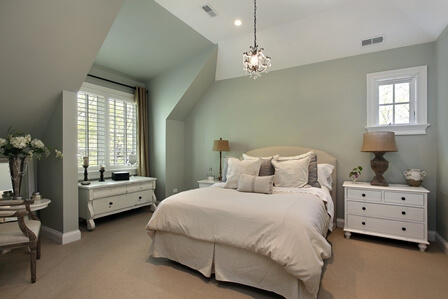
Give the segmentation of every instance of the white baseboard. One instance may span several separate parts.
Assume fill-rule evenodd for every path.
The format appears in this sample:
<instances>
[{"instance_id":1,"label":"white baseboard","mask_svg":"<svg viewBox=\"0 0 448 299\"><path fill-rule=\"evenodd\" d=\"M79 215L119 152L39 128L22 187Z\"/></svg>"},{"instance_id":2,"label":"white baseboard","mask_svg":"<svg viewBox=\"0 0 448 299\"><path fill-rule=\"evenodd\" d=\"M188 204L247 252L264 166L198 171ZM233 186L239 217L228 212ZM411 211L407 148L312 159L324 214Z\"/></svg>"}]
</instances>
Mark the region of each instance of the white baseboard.
<instances>
[{"instance_id":1,"label":"white baseboard","mask_svg":"<svg viewBox=\"0 0 448 299\"><path fill-rule=\"evenodd\" d=\"M60 232L45 226L41 226L41 233L48 238L62 245L70 243L81 239L81 233L79 229L78 230L70 231L72 232L62 233Z\"/></svg>"},{"instance_id":2,"label":"white baseboard","mask_svg":"<svg viewBox=\"0 0 448 299\"><path fill-rule=\"evenodd\" d=\"M437 232L435 235L436 240L439 244L442 249L445 253L447 256L448 254L448 242L441 237Z\"/></svg>"},{"instance_id":3,"label":"white baseboard","mask_svg":"<svg viewBox=\"0 0 448 299\"><path fill-rule=\"evenodd\" d=\"M436 234L439 235L434 231L427 231L428 241L436 241ZM345 221L345 220L341 218L337 218L337 227L342 228L344 227ZM442 241L444 239L439 236ZM446 245L446 242L445 243Z\"/></svg>"}]
</instances>

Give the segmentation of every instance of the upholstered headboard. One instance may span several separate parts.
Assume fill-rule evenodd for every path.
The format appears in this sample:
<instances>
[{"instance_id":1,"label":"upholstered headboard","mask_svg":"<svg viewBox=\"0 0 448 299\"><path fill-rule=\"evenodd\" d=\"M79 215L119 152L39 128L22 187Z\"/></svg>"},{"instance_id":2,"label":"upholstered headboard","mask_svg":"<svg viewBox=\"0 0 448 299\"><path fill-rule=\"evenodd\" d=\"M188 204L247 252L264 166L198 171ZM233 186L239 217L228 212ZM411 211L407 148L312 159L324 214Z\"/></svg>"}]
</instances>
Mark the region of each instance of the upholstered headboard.
<instances>
[{"instance_id":1,"label":"upholstered headboard","mask_svg":"<svg viewBox=\"0 0 448 299\"><path fill-rule=\"evenodd\" d=\"M286 156L293 156L303 154L312 151L317 154L317 163L320 164L324 163L333 165L334 169L332 175L332 187L331 196L333 200L335 212L334 210L334 218L336 221L337 210L336 212L337 204L336 200L337 190L337 159L326 152L321 150L310 148L291 146L276 146L272 147L268 147L257 149L252 150L247 152L246 154L252 156L260 157L261 156L271 156L275 155Z\"/></svg>"}]
</instances>

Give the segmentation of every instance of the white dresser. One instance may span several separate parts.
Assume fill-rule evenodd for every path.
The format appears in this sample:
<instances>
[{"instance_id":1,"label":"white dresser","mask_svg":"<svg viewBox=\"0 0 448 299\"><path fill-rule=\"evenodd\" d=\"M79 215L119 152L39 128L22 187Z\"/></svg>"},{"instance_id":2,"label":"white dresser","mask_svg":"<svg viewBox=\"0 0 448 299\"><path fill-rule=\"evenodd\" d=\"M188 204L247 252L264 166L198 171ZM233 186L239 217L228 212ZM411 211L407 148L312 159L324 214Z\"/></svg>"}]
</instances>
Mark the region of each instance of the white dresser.
<instances>
[{"instance_id":1,"label":"white dresser","mask_svg":"<svg viewBox=\"0 0 448 299\"><path fill-rule=\"evenodd\" d=\"M156 198L154 192L156 185L156 178L142 177L137 177L133 176L129 180L121 181L115 181L108 179L103 182L95 181L88 185L78 185L79 212L79 216L87 221L87 230L93 230L95 227L94 219L121 212L149 205L151 205L156 209Z\"/></svg>"},{"instance_id":2,"label":"white dresser","mask_svg":"<svg viewBox=\"0 0 448 299\"><path fill-rule=\"evenodd\" d=\"M197 181L199 188L209 187L210 186L220 181L215 180L211 180L205 179L203 180Z\"/></svg>"},{"instance_id":3,"label":"white dresser","mask_svg":"<svg viewBox=\"0 0 448 299\"><path fill-rule=\"evenodd\" d=\"M345 223L344 230L346 238L350 238L352 232L390 238L418 243L419 251L425 251L428 245L427 236L427 196L429 191L422 187L412 187L405 185L391 184L387 187L379 186L373 186L368 183L361 182L355 183L347 181L343 184L344 189L345 209Z\"/></svg>"}]
</instances>

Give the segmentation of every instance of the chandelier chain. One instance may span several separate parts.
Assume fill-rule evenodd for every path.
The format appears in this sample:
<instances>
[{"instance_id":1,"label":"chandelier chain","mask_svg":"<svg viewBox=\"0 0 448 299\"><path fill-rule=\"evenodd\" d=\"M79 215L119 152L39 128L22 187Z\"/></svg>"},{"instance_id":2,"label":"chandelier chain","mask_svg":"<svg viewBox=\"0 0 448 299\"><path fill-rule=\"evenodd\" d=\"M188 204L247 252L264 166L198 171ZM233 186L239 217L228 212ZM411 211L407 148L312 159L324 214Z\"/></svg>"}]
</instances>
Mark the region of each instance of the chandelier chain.
<instances>
[{"instance_id":1,"label":"chandelier chain","mask_svg":"<svg viewBox=\"0 0 448 299\"><path fill-rule=\"evenodd\" d=\"M256 12L257 8L256 4L256 0L254 0L254 48L255 48L259 47L257 46L256 37Z\"/></svg>"}]
</instances>

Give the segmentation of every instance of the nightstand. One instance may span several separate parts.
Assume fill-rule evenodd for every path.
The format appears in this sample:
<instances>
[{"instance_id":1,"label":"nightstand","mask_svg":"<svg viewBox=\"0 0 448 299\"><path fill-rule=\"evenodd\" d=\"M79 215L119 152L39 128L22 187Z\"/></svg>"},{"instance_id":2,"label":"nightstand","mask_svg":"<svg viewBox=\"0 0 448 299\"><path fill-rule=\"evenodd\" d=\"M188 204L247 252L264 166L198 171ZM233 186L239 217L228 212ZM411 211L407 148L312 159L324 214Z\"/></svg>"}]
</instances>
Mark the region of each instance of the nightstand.
<instances>
[{"instance_id":1,"label":"nightstand","mask_svg":"<svg viewBox=\"0 0 448 299\"><path fill-rule=\"evenodd\" d=\"M345 212L345 220L344 231L346 238L350 238L351 233L358 233L401 240L418 243L418 247L422 252L426 250L428 244L427 237L427 200L428 190L422 187L412 187L405 185L391 184L387 187L381 186L373 186L365 182L359 182L355 183L348 181L343 183L344 190Z\"/></svg>"},{"instance_id":2,"label":"nightstand","mask_svg":"<svg viewBox=\"0 0 448 299\"><path fill-rule=\"evenodd\" d=\"M213 180L204 179L204 180L197 181L199 186L199 188L209 187L210 186L218 182L219 181Z\"/></svg>"}]
</instances>

